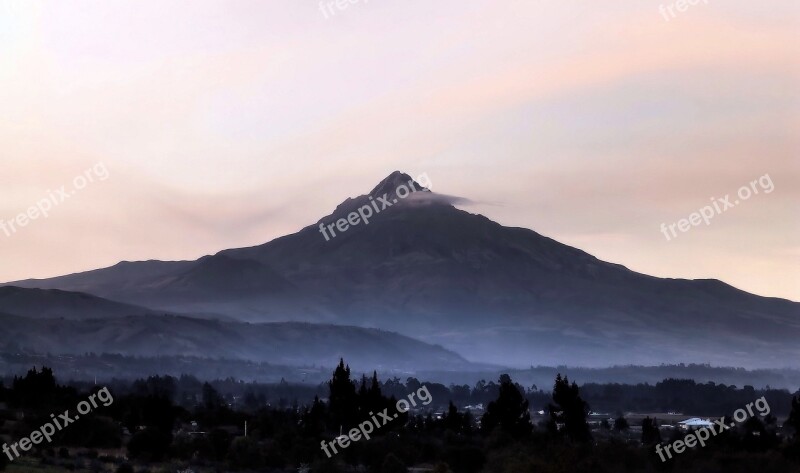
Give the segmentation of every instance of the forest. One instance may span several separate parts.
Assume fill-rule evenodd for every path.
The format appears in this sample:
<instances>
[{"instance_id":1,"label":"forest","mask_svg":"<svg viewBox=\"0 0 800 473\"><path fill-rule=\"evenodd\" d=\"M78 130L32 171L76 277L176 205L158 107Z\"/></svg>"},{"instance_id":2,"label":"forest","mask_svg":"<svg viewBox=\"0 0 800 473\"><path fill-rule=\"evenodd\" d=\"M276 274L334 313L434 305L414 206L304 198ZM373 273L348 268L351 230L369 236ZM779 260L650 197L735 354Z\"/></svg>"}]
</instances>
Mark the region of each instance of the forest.
<instances>
[{"instance_id":1,"label":"forest","mask_svg":"<svg viewBox=\"0 0 800 473\"><path fill-rule=\"evenodd\" d=\"M279 383L266 384L246 383L232 379L204 382L190 376L154 376L132 382L112 381L101 386L88 383L60 383L51 368L35 368L0 385L0 433L3 443L14 443L50 420L52 414L71 410L90 394L109 389L114 402L82 417L17 460L0 455L0 467L12 471L24 464L57 471L129 472L162 471L217 471L404 472L411 468L439 472L589 472L714 471L724 467L727 471L787 472L800 470L800 393L670 379L651 385L579 384L558 375L550 391L518 385L506 374L493 381L479 381L474 387L429 383L412 378L380 380L378 373L355 375L342 359L327 382L318 385ZM655 453L655 445L673 441L685 434L648 415L640 420L630 414L674 411L709 416L730 416L733 411L762 396L772 408L768 417L754 417L716 437L703 448L694 448L663 463ZM364 439L327 456L320 447L379 412L388 412L393 419ZM432 402L397 411L398 401L424 388Z\"/></svg>"}]
</instances>

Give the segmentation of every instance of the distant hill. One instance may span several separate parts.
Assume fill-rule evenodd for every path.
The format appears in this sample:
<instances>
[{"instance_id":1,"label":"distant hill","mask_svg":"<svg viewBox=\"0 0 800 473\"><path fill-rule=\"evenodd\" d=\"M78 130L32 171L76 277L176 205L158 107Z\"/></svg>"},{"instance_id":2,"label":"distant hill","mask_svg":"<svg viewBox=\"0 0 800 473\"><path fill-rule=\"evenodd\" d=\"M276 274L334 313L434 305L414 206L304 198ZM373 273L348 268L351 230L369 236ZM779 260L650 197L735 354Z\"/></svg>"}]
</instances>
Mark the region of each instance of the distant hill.
<instances>
[{"instance_id":1,"label":"distant hill","mask_svg":"<svg viewBox=\"0 0 800 473\"><path fill-rule=\"evenodd\" d=\"M344 201L334 212L310 227L255 247L226 250L198 261L121 263L105 269L44 280L29 280L12 283L19 286L76 290L155 309L193 313L216 313L251 322L302 321L378 327L444 346L470 359L511 366L550 365L608 366L615 364L649 364L693 362L750 367L800 367L800 303L753 295L716 280L663 279L637 273L523 228L505 227L486 218L455 208L452 198L429 192L418 192L392 203L394 190L412 178L395 171L367 194ZM357 224L327 241L318 226L331 224L386 193L391 206L372 216L368 224Z\"/></svg>"},{"instance_id":2,"label":"distant hill","mask_svg":"<svg viewBox=\"0 0 800 473\"><path fill-rule=\"evenodd\" d=\"M315 365L330 366L342 356L354 365L391 370L412 369L419 366L435 366L445 370L468 367L468 362L455 353L390 332L356 327L290 323L252 324L235 322L196 319L180 316L145 316L89 320L37 319L8 315L0 315L0 353L49 353L55 355L63 354L106 353L130 356L180 356L255 361L288 366Z\"/></svg>"},{"instance_id":3,"label":"distant hill","mask_svg":"<svg viewBox=\"0 0 800 473\"><path fill-rule=\"evenodd\" d=\"M6 286L0 288L0 312L7 314L24 316L32 318L61 318L77 320L81 319L116 318L137 315L152 315L156 313L152 310L133 305L116 302L88 294L51 289L47 290Z\"/></svg>"}]
</instances>

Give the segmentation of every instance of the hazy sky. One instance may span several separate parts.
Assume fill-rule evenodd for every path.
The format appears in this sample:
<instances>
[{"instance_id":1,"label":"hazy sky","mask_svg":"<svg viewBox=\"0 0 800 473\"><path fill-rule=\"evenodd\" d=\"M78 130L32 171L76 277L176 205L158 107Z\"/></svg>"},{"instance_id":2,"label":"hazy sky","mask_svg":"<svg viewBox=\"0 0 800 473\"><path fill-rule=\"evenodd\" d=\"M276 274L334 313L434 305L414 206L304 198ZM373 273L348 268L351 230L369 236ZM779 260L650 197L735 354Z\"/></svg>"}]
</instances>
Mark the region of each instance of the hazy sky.
<instances>
[{"instance_id":1,"label":"hazy sky","mask_svg":"<svg viewBox=\"0 0 800 473\"><path fill-rule=\"evenodd\" d=\"M465 210L483 214L503 224L526 227L635 270L664 277L719 278L748 291L800 300L800 81L800 1L703 0L673 17L654 0L582 1L359 0L343 9L310 0L227 1L0 1L0 219L8 222L42 199L56 199L52 209L7 235L0 229L0 280L51 276L140 259L191 259L223 249L262 243L315 222L347 197L365 193L393 170L429 175L435 191L474 199ZM668 242L661 230L727 194L767 174L775 190L759 193ZM88 172L96 164L109 174ZM75 190L79 174L87 185ZM62 185L70 198L59 197Z\"/></svg>"}]
</instances>

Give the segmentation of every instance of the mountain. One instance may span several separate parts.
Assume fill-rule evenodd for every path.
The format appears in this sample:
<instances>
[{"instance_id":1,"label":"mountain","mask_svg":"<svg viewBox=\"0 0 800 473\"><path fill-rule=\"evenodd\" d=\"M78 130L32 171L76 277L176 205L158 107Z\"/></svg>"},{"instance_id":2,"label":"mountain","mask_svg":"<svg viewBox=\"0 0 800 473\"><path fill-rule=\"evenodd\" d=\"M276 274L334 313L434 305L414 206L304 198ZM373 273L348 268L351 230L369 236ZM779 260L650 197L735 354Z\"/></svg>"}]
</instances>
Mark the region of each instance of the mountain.
<instances>
[{"instance_id":1,"label":"mountain","mask_svg":"<svg viewBox=\"0 0 800 473\"><path fill-rule=\"evenodd\" d=\"M462 357L450 351L390 332L356 327L298 323L251 324L166 315L84 320L37 319L8 315L0 315L0 323L3 327L0 337L0 353L48 353L53 355L95 353L106 353L140 357L179 356L252 361L291 366L312 365L332 366L339 357L344 357L352 365L366 369L411 370L420 366L435 366L445 370L464 368L469 365Z\"/></svg>"},{"instance_id":2,"label":"mountain","mask_svg":"<svg viewBox=\"0 0 800 473\"><path fill-rule=\"evenodd\" d=\"M641 274L608 262L524 228L505 227L481 216L455 208L461 200L431 192L402 172L394 172L367 194L346 200L329 215L298 232L255 247L226 250L198 261L122 263L105 269L44 280L30 280L11 283L19 286L76 290L160 310L215 313L247 321L299 321L344 324L391 330L454 350L469 359L513 366L573 364L585 366L698 362L749 367L779 367L800 365L800 303L756 296L715 280L663 279ZM354 218L352 212L372 208L368 223ZM404 198L395 191L401 187L417 189Z\"/></svg>"},{"instance_id":3,"label":"mountain","mask_svg":"<svg viewBox=\"0 0 800 473\"><path fill-rule=\"evenodd\" d=\"M129 304L120 303L83 293L65 291L54 289L32 289L9 286L0 287L0 312L11 315L20 315L32 318L61 318L73 320L99 318L106 319L124 317L134 315L154 315L153 310Z\"/></svg>"}]
</instances>

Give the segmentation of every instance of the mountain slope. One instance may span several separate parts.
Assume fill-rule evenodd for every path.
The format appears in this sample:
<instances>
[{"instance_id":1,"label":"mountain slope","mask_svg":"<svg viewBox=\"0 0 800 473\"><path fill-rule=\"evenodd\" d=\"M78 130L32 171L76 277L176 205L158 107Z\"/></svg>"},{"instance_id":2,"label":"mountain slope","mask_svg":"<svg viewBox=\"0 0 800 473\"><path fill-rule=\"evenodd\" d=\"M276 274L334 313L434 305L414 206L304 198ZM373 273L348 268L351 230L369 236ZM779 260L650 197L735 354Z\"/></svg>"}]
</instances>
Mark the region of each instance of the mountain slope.
<instances>
[{"instance_id":1,"label":"mountain slope","mask_svg":"<svg viewBox=\"0 0 800 473\"><path fill-rule=\"evenodd\" d=\"M12 315L19 315L34 318L63 318L67 319L116 318L134 315L153 315L154 311L142 307L116 302L87 294L74 292L69 292L53 289L45 290L6 286L0 288L0 312Z\"/></svg>"},{"instance_id":2,"label":"mountain slope","mask_svg":"<svg viewBox=\"0 0 800 473\"><path fill-rule=\"evenodd\" d=\"M346 200L330 215L296 233L256 247L227 250L194 262L156 263L129 263L81 275L16 283L30 287L80 288L91 293L165 310L214 312L253 322L290 320L352 324L396 331L453 349L471 359L518 366L563 363L591 366L634 363L699 362L745 366L797 366L800 362L800 303L752 295L715 280L661 279L633 272L620 265L608 263L528 229L504 227L480 215L475 215L453 207L451 198L420 190L403 199L393 197L396 188L409 183L410 177L397 171L386 178L370 194ZM326 239L318 226L334 224L362 206L370 206L386 193L390 205L364 222ZM128 279L124 273L133 273L136 279Z\"/></svg>"},{"instance_id":3,"label":"mountain slope","mask_svg":"<svg viewBox=\"0 0 800 473\"><path fill-rule=\"evenodd\" d=\"M466 368L468 364L463 358L440 347L430 345L390 332L365 328L297 323L251 324L197 319L179 316L147 316L89 320L37 319L0 314L3 330L0 334L0 352L13 353L44 353L59 354L110 353L131 356L187 356L246 360L293 366L304 365L332 365L340 357L345 357L352 365L372 369L412 370L420 366L435 366L445 370Z\"/></svg>"}]
</instances>

